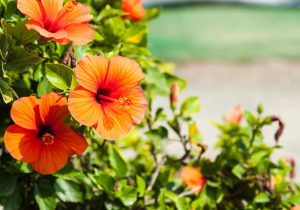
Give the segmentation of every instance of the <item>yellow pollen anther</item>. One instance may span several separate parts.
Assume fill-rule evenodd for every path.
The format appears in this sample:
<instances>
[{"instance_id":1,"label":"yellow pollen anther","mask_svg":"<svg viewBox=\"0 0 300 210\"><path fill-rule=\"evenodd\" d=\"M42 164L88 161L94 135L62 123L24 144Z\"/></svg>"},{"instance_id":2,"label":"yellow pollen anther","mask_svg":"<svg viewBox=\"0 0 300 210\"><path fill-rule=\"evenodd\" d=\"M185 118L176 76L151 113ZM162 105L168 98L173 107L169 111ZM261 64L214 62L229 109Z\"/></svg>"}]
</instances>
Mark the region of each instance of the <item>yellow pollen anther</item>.
<instances>
[{"instance_id":1,"label":"yellow pollen anther","mask_svg":"<svg viewBox=\"0 0 300 210\"><path fill-rule=\"evenodd\" d=\"M54 136L48 133L46 133L42 136L42 140L43 142L46 146L51 145L54 143Z\"/></svg>"},{"instance_id":2,"label":"yellow pollen anther","mask_svg":"<svg viewBox=\"0 0 300 210\"><path fill-rule=\"evenodd\" d=\"M68 13L74 12L75 5L76 7L77 5L78 4L76 0L72 0L72 1L68 3L65 5L66 9L64 13L64 15Z\"/></svg>"},{"instance_id":3,"label":"yellow pollen anther","mask_svg":"<svg viewBox=\"0 0 300 210\"><path fill-rule=\"evenodd\" d=\"M132 101L129 99L125 97L120 97L118 100L119 104L123 107L125 108L131 105L132 105Z\"/></svg>"}]
</instances>

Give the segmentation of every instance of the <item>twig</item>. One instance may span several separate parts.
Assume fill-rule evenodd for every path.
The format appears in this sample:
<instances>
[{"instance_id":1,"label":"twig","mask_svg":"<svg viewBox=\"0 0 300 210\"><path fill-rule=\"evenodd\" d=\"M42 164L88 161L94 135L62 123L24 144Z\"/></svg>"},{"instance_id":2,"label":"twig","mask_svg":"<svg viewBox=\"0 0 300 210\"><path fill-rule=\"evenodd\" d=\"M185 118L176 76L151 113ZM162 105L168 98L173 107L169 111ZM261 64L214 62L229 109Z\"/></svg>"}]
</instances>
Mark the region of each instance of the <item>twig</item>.
<instances>
[{"instance_id":1,"label":"twig","mask_svg":"<svg viewBox=\"0 0 300 210\"><path fill-rule=\"evenodd\" d=\"M154 185L155 184L158 177L161 169L164 164L166 163L167 159L166 155L165 157L164 155L162 158L157 165L157 166L152 176L151 177L150 183L149 184L147 188L147 191L151 191Z\"/></svg>"},{"instance_id":2,"label":"twig","mask_svg":"<svg viewBox=\"0 0 300 210\"><path fill-rule=\"evenodd\" d=\"M74 47L75 46L71 45L66 52L62 62L63 62L63 64L72 67L70 68L75 68L76 66L76 60L74 52Z\"/></svg>"},{"instance_id":3,"label":"twig","mask_svg":"<svg viewBox=\"0 0 300 210\"><path fill-rule=\"evenodd\" d=\"M196 144L201 148L201 151L200 151L198 156L196 157L195 161L197 162L201 159L202 155L206 152L207 148L207 146L199 143L200 144Z\"/></svg>"},{"instance_id":4,"label":"twig","mask_svg":"<svg viewBox=\"0 0 300 210\"><path fill-rule=\"evenodd\" d=\"M184 154L180 159L179 157L178 161L183 161L189 156L190 152L190 150L187 146L189 142L187 138L185 137L187 136L182 136L180 137L180 141L182 144L185 152Z\"/></svg>"},{"instance_id":5,"label":"twig","mask_svg":"<svg viewBox=\"0 0 300 210\"><path fill-rule=\"evenodd\" d=\"M204 187L202 186L198 186L192 189L193 190L183 192L178 195L179 197L183 197L187 196L192 195L200 191L202 191L200 190Z\"/></svg>"},{"instance_id":6,"label":"twig","mask_svg":"<svg viewBox=\"0 0 300 210\"><path fill-rule=\"evenodd\" d=\"M150 148L151 146L150 151L153 157L156 164L156 166L158 162L155 152L155 147L153 143L154 142L151 142L150 146Z\"/></svg>"}]
</instances>

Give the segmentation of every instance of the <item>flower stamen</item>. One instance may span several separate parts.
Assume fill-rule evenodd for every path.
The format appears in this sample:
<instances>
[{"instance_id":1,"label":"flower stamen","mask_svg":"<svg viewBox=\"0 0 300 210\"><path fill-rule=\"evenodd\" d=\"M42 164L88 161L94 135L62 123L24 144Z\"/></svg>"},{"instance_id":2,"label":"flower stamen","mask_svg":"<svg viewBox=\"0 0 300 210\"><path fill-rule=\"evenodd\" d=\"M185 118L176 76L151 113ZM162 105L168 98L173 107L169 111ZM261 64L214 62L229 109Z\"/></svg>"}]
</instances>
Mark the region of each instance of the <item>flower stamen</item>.
<instances>
[{"instance_id":1,"label":"flower stamen","mask_svg":"<svg viewBox=\"0 0 300 210\"><path fill-rule=\"evenodd\" d=\"M51 145L54 143L54 136L48 133L46 133L42 136L42 140L43 142L46 146Z\"/></svg>"},{"instance_id":2,"label":"flower stamen","mask_svg":"<svg viewBox=\"0 0 300 210\"><path fill-rule=\"evenodd\" d=\"M128 108L128 106L132 105L132 101L126 97L120 97L118 100L120 106L124 108Z\"/></svg>"}]
</instances>

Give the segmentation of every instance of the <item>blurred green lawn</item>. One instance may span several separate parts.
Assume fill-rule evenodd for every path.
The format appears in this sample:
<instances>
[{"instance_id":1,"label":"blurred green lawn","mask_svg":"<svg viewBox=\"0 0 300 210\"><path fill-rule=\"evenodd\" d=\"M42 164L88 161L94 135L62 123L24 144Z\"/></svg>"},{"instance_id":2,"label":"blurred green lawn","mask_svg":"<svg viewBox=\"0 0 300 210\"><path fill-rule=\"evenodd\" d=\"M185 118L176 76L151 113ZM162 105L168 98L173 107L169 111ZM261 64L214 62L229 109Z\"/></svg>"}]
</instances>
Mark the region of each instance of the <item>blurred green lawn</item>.
<instances>
[{"instance_id":1,"label":"blurred green lawn","mask_svg":"<svg viewBox=\"0 0 300 210\"><path fill-rule=\"evenodd\" d=\"M288 58L293 59L300 58L300 8L274 8L234 6L215 6L204 5L200 6L173 8L163 9L159 18L150 22L150 48L158 57L176 61L200 59L224 59L243 60L267 58Z\"/></svg>"}]
</instances>

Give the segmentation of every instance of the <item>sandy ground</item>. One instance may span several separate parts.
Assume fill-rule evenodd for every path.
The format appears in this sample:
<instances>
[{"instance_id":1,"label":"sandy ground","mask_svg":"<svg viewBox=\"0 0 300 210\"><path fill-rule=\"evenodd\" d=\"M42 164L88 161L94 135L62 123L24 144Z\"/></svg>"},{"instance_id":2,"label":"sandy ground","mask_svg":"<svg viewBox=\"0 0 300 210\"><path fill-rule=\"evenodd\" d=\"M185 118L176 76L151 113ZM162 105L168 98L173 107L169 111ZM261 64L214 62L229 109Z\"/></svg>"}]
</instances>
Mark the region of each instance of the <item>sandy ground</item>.
<instances>
[{"instance_id":1,"label":"sandy ground","mask_svg":"<svg viewBox=\"0 0 300 210\"><path fill-rule=\"evenodd\" d=\"M298 180L300 180L300 61L268 60L266 61L254 61L246 63L241 63L214 61L203 61L177 64L176 74L189 81L189 86L182 93L182 98L189 96L197 96L201 99L202 107L200 114L196 116L196 120L204 137L204 141L210 148L206 155L213 156L218 152L212 148L218 136L218 130L212 125L212 121L220 121L232 106L239 104L248 110L254 111L260 102L264 105L266 114L275 114L281 117L286 124L286 128L280 140L280 144L285 148L280 150L274 155L275 159L288 155L296 158L297 163ZM274 133L277 127L275 125L265 129L266 142L270 144L274 144ZM177 145L172 148L175 152L180 153ZM167 103L162 101L159 103Z\"/></svg>"}]
</instances>

